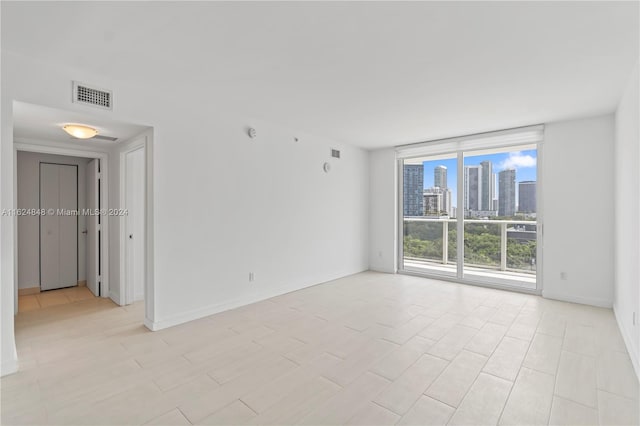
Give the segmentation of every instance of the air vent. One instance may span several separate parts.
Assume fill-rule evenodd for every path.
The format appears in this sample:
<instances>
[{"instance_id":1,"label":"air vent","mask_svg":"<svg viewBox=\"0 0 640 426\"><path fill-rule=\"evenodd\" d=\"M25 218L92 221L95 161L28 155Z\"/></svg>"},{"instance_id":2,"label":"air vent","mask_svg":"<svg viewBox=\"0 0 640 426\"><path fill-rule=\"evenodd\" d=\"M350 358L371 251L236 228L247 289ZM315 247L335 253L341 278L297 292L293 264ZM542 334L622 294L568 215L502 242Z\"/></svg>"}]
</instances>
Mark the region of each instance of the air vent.
<instances>
[{"instance_id":1,"label":"air vent","mask_svg":"<svg viewBox=\"0 0 640 426\"><path fill-rule=\"evenodd\" d=\"M331 149L331 156L334 158L340 158L340 151L335 149Z\"/></svg>"},{"instance_id":2,"label":"air vent","mask_svg":"<svg viewBox=\"0 0 640 426\"><path fill-rule=\"evenodd\" d=\"M73 84L73 102L92 106L110 110L112 109L112 92L94 87L89 86L85 84L74 81Z\"/></svg>"},{"instance_id":3,"label":"air vent","mask_svg":"<svg viewBox=\"0 0 640 426\"><path fill-rule=\"evenodd\" d=\"M101 140L114 142L118 140L118 138L117 137L113 137L101 135L97 135L90 139L92 139Z\"/></svg>"}]
</instances>

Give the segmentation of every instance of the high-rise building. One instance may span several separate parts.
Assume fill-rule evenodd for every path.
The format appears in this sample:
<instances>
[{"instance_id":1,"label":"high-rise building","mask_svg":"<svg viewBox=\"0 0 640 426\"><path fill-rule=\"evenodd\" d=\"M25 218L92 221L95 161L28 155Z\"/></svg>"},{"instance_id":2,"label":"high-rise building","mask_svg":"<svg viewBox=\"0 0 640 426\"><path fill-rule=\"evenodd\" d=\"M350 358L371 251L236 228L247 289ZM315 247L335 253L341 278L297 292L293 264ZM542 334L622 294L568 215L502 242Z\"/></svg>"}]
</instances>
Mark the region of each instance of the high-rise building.
<instances>
[{"instance_id":1,"label":"high-rise building","mask_svg":"<svg viewBox=\"0 0 640 426\"><path fill-rule=\"evenodd\" d=\"M421 163L417 165L404 165L403 174L404 181L403 184L403 210L404 216L422 216L424 212L423 196L424 178L424 167Z\"/></svg>"},{"instance_id":2,"label":"high-rise building","mask_svg":"<svg viewBox=\"0 0 640 426\"><path fill-rule=\"evenodd\" d=\"M519 191L518 200L518 211L525 213L536 213L536 181L521 181L518 186Z\"/></svg>"},{"instance_id":3,"label":"high-rise building","mask_svg":"<svg viewBox=\"0 0 640 426\"><path fill-rule=\"evenodd\" d=\"M498 211L498 177L497 173L492 173L492 202L490 210L497 211Z\"/></svg>"},{"instance_id":4,"label":"high-rise building","mask_svg":"<svg viewBox=\"0 0 640 426\"><path fill-rule=\"evenodd\" d=\"M440 216L443 211L442 200L442 193L430 193L425 191L423 196L424 200L424 216Z\"/></svg>"},{"instance_id":5,"label":"high-rise building","mask_svg":"<svg viewBox=\"0 0 640 426\"><path fill-rule=\"evenodd\" d=\"M447 188L447 168L444 166L440 165L435 167L434 172L434 186L437 187L443 188Z\"/></svg>"},{"instance_id":6,"label":"high-rise building","mask_svg":"<svg viewBox=\"0 0 640 426\"><path fill-rule=\"evenodd\" d=\"M465 216L469 215L465 212L481 210L482 188L482 166L464 166L464 204Z\"/></svg>"},{"instance_id":7,"label":"high-rise building","mask_svg":"<svg viewBox=\"0 0 640 426\"><path fill-rule=\"evenodd\" d=\"M450 217L452 214L452 193L450 189L446 188L442 190L443 204L443 208L444 212L448 214Z\"/></svg>"},{"instance_id":8,"label":"high-rise building","mask_svg":"<svg viewBox=\"0 0 640 426\"><path fill-rule=\"evenodd\" d=\"M447 188L442 188L436 186L429 188L424 190L424 215L436 215L440 216L445 214L447 215L451 215L451 202L452 192Z\"/></svg>"},{"instance_id":9,"label":"high-rise building","mask_svg":"<svg viewBox=\"0 0 640 426\"><path fill-rule=\"evenodd\" d=\"M481 202L478 210L483 210L487 211L492 209L494 194L494 175L492 171L492 163L489 161L484 161L480 163L482 171L481 176L482 187L481 194Z\"/></svg>"},{"instance_id":10,"label":"high-rise building","mask_svg":"<svg viewBox=\"0 0 640 426\"><path fill-rule=\"evenodd\" d=\"M507 217L515 215L516 207L516 173L515 169L507 169L499 172L499 191L498 202L499 206L498 211L498 215Z\"/></svg>"}]
</instances>

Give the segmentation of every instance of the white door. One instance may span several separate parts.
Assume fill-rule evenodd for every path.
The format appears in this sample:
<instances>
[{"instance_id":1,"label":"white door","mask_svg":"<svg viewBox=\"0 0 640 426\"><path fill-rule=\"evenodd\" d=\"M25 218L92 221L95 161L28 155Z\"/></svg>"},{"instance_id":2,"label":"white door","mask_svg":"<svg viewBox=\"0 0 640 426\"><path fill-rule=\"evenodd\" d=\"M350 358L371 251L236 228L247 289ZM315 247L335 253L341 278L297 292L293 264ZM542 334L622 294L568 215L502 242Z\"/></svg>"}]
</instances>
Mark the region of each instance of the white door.
<instances>
[{"instance_id":1,"label":"white door","mask_svg":"<svg viewBox=\"0 0 640 426\"><path fill-rule=\"evenodd\" d=\"M100 216L94 214L90 214L86 216L87 236L87 286L92 293L96 296L100 296L100 220ZM99 194L99 159L94 159L88 163L86 175L87 187L87 208L93 212L98 212L100 207Z\"/></svg>"},{"instance_id":2,"label":"white door","mask_svg":"<svg viewBox=\"0 0 640 426\"><path fill-rule=\"evenodd\" d=\"M40 208L45 210L46 214L40 216L40 284L41 290L48 290L67 287L76 286L78 281L78 214L66 214L66 212L77 212L78 204L77 181L78 166L46 163L40 163Z\"/></svg>"},{"instance_id":3,"label":"white door","mask_svg":"<svg viewBox=\"0 0 640 426\"><path fill-rule=\"evenodd\" d=\"M125 207L127 211L125 218L125 263L125 272L127 295L127 303L144 299L145 265L145 162L145 151L142 147L133 151L126 153L125 160Z\"/></svg>"}]
</instances>

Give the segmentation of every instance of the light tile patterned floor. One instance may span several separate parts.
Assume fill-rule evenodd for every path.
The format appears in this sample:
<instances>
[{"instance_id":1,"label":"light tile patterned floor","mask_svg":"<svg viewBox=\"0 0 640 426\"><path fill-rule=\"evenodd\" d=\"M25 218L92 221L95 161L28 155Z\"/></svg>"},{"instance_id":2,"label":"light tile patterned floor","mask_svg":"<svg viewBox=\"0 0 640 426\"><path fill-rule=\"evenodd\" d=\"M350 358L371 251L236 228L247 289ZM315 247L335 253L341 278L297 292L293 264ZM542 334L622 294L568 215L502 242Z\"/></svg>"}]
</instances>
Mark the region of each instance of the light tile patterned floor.
<instances>
[{"instance_id":1,"label":"light tile patterned floor","mask_svg":"<svg viewBox=\"0 0 640 426\"><path fill-rule=\"evenodd\" d=\"M119 308L106 299L94 299L18 314L15 323L21 372L2 379L2 424L154 424L158 425L219 424L351 424L366 425L471 424L482 425L587 424L638 425L638 384L611 310L547 300L538 297L407 276L366 272L154 333L141 326L143 304Z\"/></svg>"},{"instance_id":2,"label":"light tile patterned floor","mask_svg":"<svg viewBox=\"0 0 640 426\"><path fill-rule=\"evenodd\" d=\"M18 300L19 312L26 312L40 309L52 306L72 303L84 300L91 299L95 297L86 286L78 286L55 290L51 290L35 294L19 296Z\"/></svg>"}]
</instances>

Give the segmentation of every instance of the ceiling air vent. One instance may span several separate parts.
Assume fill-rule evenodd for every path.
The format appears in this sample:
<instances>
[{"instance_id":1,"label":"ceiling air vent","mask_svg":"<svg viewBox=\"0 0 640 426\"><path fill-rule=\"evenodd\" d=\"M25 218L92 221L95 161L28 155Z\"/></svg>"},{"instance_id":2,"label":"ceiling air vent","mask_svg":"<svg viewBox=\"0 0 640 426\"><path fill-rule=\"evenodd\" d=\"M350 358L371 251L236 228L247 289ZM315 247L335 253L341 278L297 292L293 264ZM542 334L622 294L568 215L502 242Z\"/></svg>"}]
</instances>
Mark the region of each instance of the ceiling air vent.
<instances>
[{"instance_id":1,"label":"ceiling air vent","mask_svg":"<svg viewBox=\"0 0 640 426\"><path fill-rule=\"evenodd\" d=\"M335 149L331 149L331 156L334 158L340 158L340 151Z\"/></svg>"},{"instance_id":2,"label":"ceiling air vent","mask_svg":"<svg viewBox=\"0 0 640 426\"><path fill-rule=\"evenodd\" d=\"M85 84L74 81L73 84L73 102L92 106L110 110L112 109L112 92L94 87L89 86Z\"/></svg>"}]
</instances>

